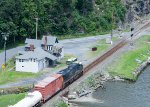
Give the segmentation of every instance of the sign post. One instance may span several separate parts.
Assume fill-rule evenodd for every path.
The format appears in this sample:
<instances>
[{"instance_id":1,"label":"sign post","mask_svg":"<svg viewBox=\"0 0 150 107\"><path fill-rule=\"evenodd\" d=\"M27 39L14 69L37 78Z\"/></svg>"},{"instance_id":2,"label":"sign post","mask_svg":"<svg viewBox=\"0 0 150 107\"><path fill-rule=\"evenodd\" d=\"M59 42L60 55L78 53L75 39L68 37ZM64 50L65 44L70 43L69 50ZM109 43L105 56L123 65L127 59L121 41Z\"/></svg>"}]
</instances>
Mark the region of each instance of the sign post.
<instances>
[{"instance_id":1,"label":"sign post","mask_svg":"<svg viewBox=\"0 0 150 107\"><path fill-rule=\"evenodd\" d=\"M2 69L5 69L6 68L5 64L2 64Z\"/></svg>"}]
</instances>

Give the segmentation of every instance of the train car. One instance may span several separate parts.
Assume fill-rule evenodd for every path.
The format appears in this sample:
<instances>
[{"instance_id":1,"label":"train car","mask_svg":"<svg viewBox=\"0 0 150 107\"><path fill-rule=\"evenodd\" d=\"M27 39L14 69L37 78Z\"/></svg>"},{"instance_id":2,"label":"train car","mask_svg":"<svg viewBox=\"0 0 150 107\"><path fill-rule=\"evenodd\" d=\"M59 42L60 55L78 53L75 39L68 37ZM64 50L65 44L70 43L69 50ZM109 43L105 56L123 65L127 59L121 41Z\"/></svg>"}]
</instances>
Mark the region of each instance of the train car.
<instances>
[{"instance_id":1,"label":"train car","mask_svg":"<svg viewBox=\"0 0 150 107\"><path fill-rule=\"evenodd\" d=\"M61 74L64 80L63 87L64 88L70 84L71 83L78 78L79 78L79 75L80 77L83 73L82 69L83 71L83 65L78 63L74 63L70 65L69 64L68 68L65 69L58 72L57 74Z\"/></svg>"},{"instance_id":2,"label":"train car","mask_svg":"<svg viewBox=\"0 0 150 107\"><path fill-rule=\"evenodd\" d=\"M37 91L33 91L35 92L28 93L26 97L14 105L12 106L8 106L11 107L36 107L40 106L42 97L42 94L39 92Z\"/></svg>"},{"instance_id":3,"label":"train car","mask_svg":"<svg viewBox=\"0 0 150 107\"><path fill-rule=\"evenodd\" d=\"M35 91L39 91L42 95L42 102L44 102L55 94L60 90L62 89L63 81L63 79L61 75L59 74L54 74L44 79L36 84L34 89Z\"/></svg>"}]
</instances>

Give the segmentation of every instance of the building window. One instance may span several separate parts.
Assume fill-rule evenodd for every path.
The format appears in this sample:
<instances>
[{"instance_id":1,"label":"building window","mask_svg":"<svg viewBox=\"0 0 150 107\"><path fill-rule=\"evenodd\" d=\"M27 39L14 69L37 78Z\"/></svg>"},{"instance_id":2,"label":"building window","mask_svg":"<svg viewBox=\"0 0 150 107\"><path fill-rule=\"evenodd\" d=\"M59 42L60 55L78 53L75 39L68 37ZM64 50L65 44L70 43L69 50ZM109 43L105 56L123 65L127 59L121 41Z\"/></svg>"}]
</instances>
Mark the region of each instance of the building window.
<instances>
[{"instance_id":1,"label":"building window","mask_svg":"<svg viewBox=\"0 0 150 107\"><path fill-rule=\"evenodd\" d=\"M34 62L36 62L36 59L34 59Z\"/></svg>"},{"instance_id":2,"label":"building window","mask_svg":"<svg viewBox=\"0 0 150 107\"><path fill-rule=\"evenodd\" d=\"M52 46L50 46L50 50L52 50Z\"/></svg>"},{"instance_id":3,"label":"building window","mask_svg":"<svg viewBox=\"0 0 150 107\"><path fill-rule=\"evenodd\" d=\"M19 62L21 62L21 59L19 59Z\"/></svg>"},{"instance_id":4,"label":"building window","mask_svg":"<svg viewBox=\"0 0 150 107\"><path fill-rule=\"evenodd\" d=\"M24 62L23 58L22 61L23 62Z\"/></svg>"},{"instance_id":5,"label":"building window","mask_svg":"<svg viewBox=\"0 0 150 107\"><path fill-rule=\"evenodd\" d=\"M22 67L24 67L23 65Z\"/></svg>"}]
</instances>

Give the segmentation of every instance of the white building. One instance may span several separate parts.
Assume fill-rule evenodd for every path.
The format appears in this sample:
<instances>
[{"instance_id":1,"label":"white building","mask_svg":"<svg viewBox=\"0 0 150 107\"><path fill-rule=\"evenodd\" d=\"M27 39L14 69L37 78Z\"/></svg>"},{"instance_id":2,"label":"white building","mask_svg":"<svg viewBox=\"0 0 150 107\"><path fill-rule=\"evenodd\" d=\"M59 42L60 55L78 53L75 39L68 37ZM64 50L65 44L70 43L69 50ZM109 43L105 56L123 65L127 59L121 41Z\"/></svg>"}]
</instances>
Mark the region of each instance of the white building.
<instances>
[{"instance_id":1,"label":"white building","mask_svg":"<svg viewBox=\"0 0 150 107\"><path fill-rule=\"evenodd\" d=\"M16 57L16 71L27 72L31 72L36 73L41 70L48 67L53 66L55 65L57 60L58 60L65 56L64 55L63 46L60 44L59 43L57 38L56 37L48 36L43 36L42 40L30 39L26 39L25 43L27 44L24 51L20 51L19 54L20 55Z\"/></svg>"},{"instance_id":2,"label":"white building","mask_svg":"<svg viewBox=\"0 0 150 107\"><path fill-rule=\"evenodd\" d=\"M23 55L17 56L16 59L16 71L29 72L37 73L39 71L50 66L54 66L58 58L53 55L50 54L42 49L38 48L33 51L28 52Z\"/></svg>"}]
</instances>

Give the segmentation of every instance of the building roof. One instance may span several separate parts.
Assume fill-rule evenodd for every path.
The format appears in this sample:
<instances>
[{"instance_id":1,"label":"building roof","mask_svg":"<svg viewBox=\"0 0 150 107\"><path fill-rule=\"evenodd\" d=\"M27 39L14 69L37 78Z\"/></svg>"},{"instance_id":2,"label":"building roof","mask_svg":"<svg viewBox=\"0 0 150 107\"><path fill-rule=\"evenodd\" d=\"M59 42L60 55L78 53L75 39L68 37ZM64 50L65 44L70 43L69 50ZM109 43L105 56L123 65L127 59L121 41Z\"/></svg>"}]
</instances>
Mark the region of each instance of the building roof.
<instances>
[{"instance_id":1,"label":"building roof","mask_svg":"<svg viewBox=\"0 0 150 107\"><path fill-rule=\"evenodd\" d=\"M22 55L27 53L29 51L18 51L18 54L22 54Z\"/></svg>"},{"instance_id":2,"label":"building roof","mask_svg":"<svg viewBox=\"0 0 150 107\"><path fill-rule=\"evenodd\" d=\"M32 59L30 58L34 59L39 60L46 58L48 58L52 60L58 60L56 59L58 58L53 55L47 52L40 48L36 48L34 51L30 51L22 55L18 56L15 57L18 59Z\"/></svg>"},{"instance_id":3,"label":"building roof","mask_svg":"<svg viewBox=\"0 0 150 107\"><path fill-rule=\"evenodd\" d=\"M63 48L63 45L59 43L53 45L57 47L59 48Z\"/></svg>"},{"instance_id":4,"label":"building roof","mask_svg":"<svg viewBox=\"0 0 150 107\"><path fill-rule=\"evenodd\" d=\"M40 47L42 43L43 45L45 42L45 37L47 37L47 45L53 45L57 43L58 43L58 41L57 37L51 36L43 36L42 40L30 39L26 38L25 43L27 44L26 47L30 47L30 44L32 44L36 47Z\"/></svg>"},{"instance_id":5,"label":"building roof","mask_svg":"<svg viewBox=\"0 0 150 107\"><path fill-rule=\"evenodd\" d=\"M30 47L30 44L32 44L36 47L40 47L41 45L42 40L41 42L41 40L31 39L26 38L25 43L27 44L26 47Z\"/></svg>"},{"instance_id":6,"label":"building roof","mask_svg":"<svg viewBox=\"0 0 150 107\"><path fill-rule=\"evenodd\" d=\"M47 37L47 45L55 45L53 44L58 43L58 41L57 37L51 36L43 36L42 40L42 44L46 43L45 42L45 37Z\"/></svg>"}]
</instances>

